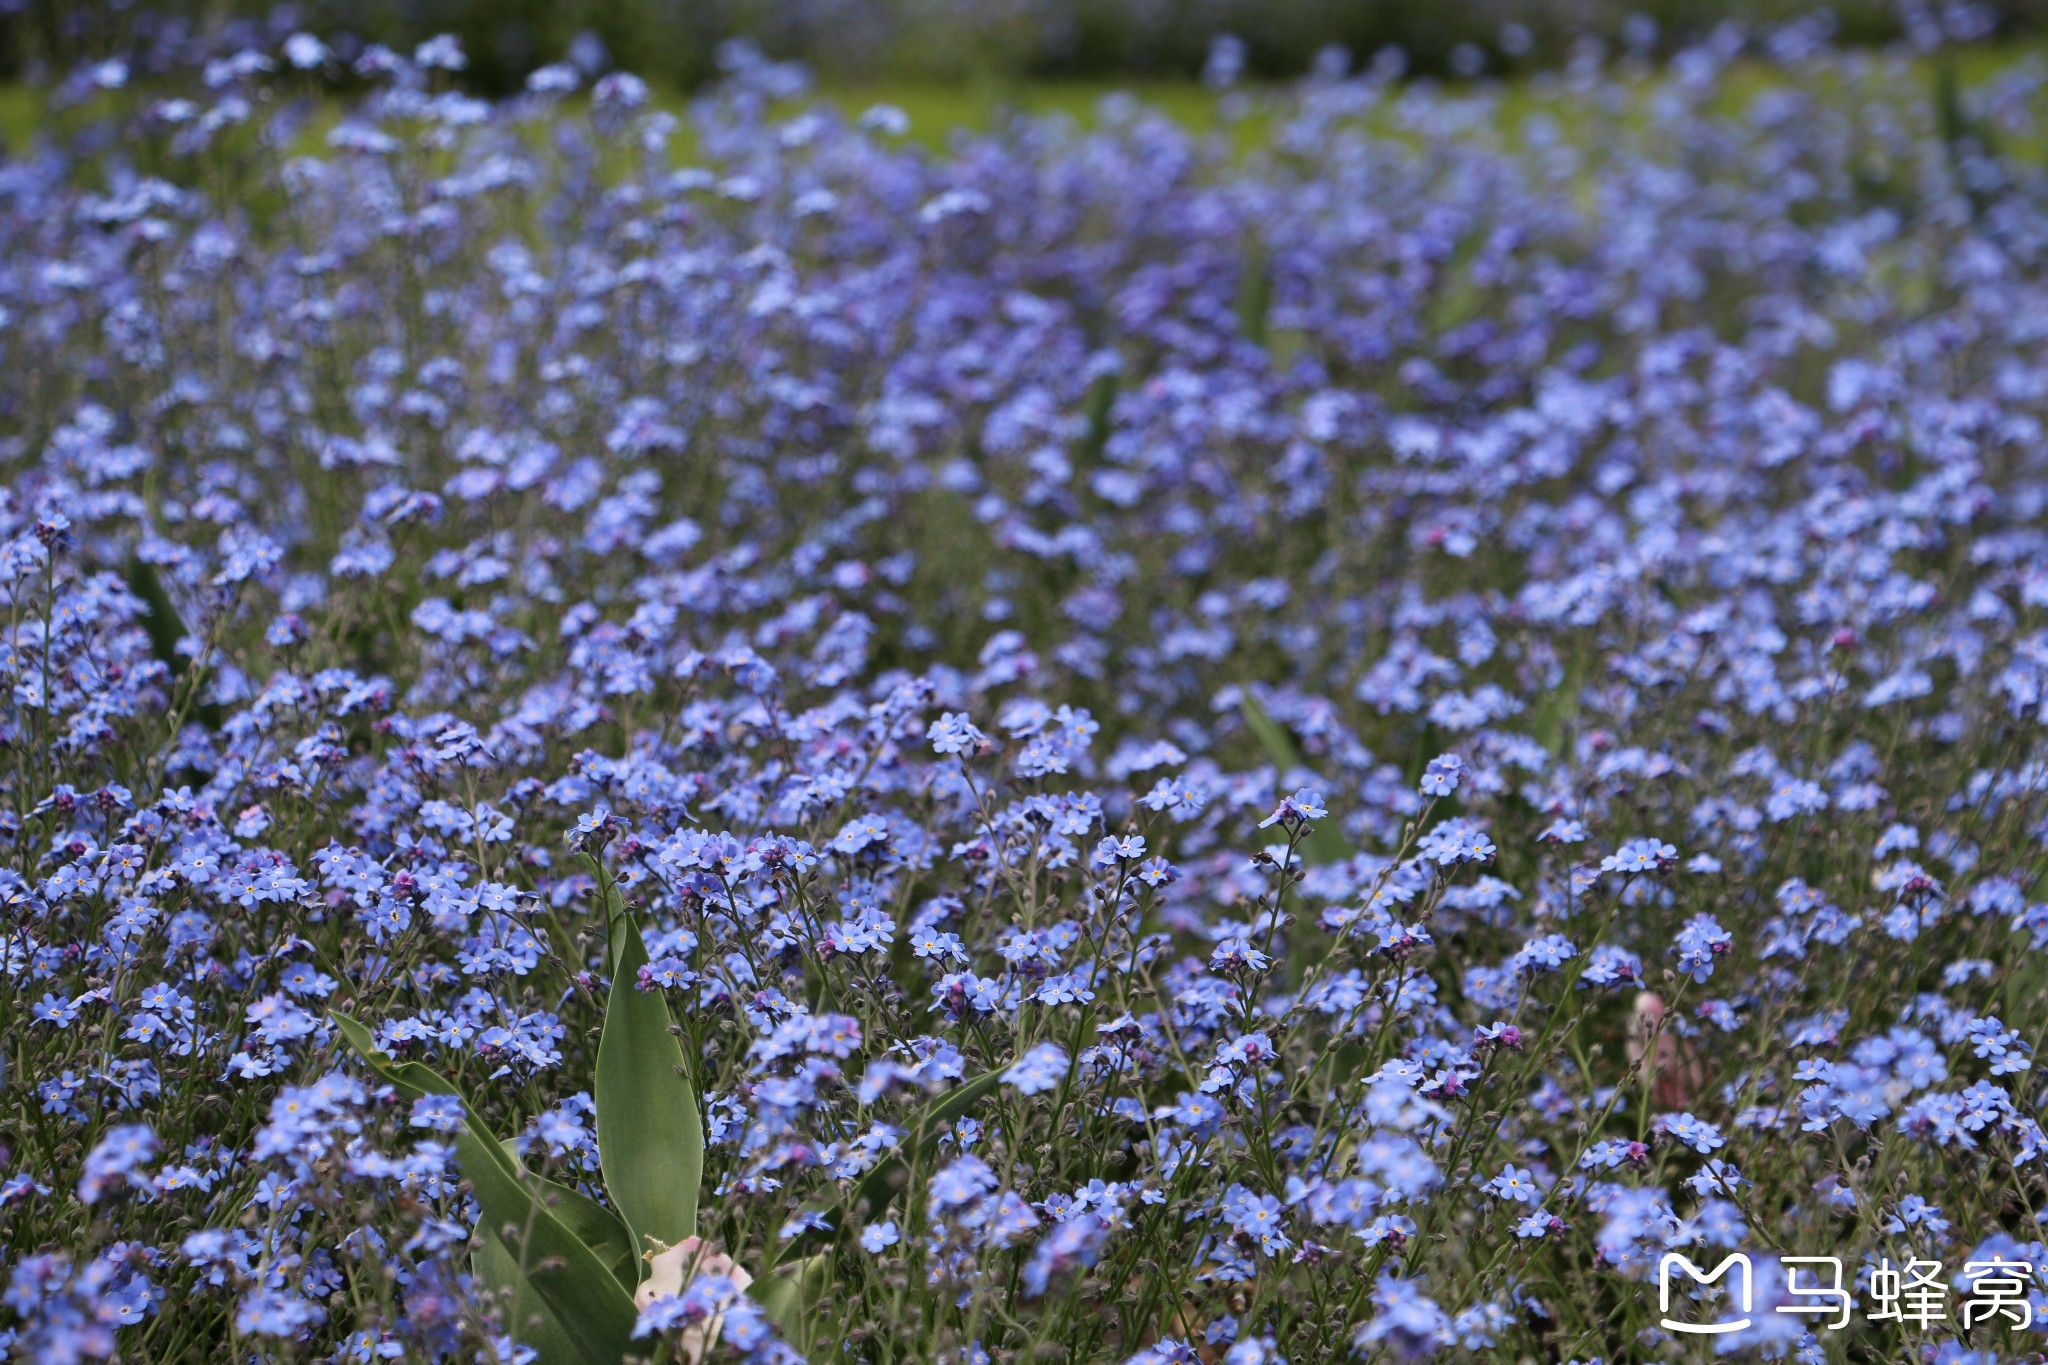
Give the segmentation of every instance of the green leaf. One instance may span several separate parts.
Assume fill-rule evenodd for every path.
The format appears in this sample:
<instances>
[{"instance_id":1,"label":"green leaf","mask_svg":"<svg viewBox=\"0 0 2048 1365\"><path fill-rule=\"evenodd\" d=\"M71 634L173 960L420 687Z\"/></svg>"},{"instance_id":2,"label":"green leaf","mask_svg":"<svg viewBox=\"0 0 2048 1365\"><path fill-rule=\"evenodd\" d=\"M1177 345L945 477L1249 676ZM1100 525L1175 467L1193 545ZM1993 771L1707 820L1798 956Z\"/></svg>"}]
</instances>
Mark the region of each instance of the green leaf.
<instances>
[{"instance_id":1,"label":"green leaf","mask_svg":"<svg viewBox=\"0 0 2048 1365\"><path fill-rule=\"evenodd\" d=\"M1283 773L1302 766L1301 760L1290 738L1270 717L1248 687L1240 686L1239 705L1244 719L1272 763Z\"/></svg>"},{"instance_id":2,"label":"green leaf","mask_svg":"<svg viewBox=\"0 0 2048 1365\"><path fill-rule=\"evenodd\" d=\"M616 1365L629 1348L637 1313L628 1293L592 1250L566 1229L532 1192L486 1157L473 1160L464 1144L458 1143L458 1159L480 1206L489 1238L502 1238L516 1268L522 1267L525 1284L560 1324L568 1328L574 1352L558 1361L544 1357L545 1365Z\"/></svg>"},{"instance_id":3,"label":"green leaf","mask_svg":"<svg viewBox=\"0 0 2048 1365\"><path fill-rule=\"evenodd\" d=\"M539 1197L562 1224L591 1250L629 1292L637 1286L641 1262L625 1222L612 1210L574 1188L521 1169L520 1180ZM516 1150L509 1138L499 1145L517 1160Z\"/></svg>"},{"instance_id":4,"label":"green leaf","mask_svg":"<svg viewBox=\"0 0 2048 1365\"><path fill-rule=\"evenodd\" d=\"M1286 733L1268 714L1247 686L1239 686L1239 706L1246 723L1283 777L1289 771L1304 766L1292 742ZM1321 864L1341 862L1352 856L1352 851L1335 825L1324 823L1312 827L1300 848L1306 861Z\"/></svg>"},{"instance_id":5,"label":"green leaf","mask_svg":"<svg viewBox=\"0 0 2048 1365\"><path fill-rule=\"evenodd\" d=\"M130 589L148 608L143 624L151 642L152 651L165 665L173 682L182 680L191 663L177 648L188 635L187 629L153 566L132 553L126 566L126 580ZM219 705L203 701L194 710L195 717L209 728L218 730L222 722Z\"/></svg>"},{"instance_id":6,"label":"green leaf","mask_svg":"<svg viewBox=\"0 0 2048 1365\"><path fill-rule=\"evenodd\" d=\"M457 1162L480 1207L483 1241L500 1241L506 1260L494 1263L494 1272L509 1276L521 1312L530 1295L563 1332L550 1336L543 1326L539 1335L550 1350L566 1354L542 1354L542 1365L617 1365L631 1346L631 1333L637 1314L629 1294L593 1250L567 1228L532 1185L511 1154L485 1128L470 1105L463 1100L465 1126L455 1136ZM329 1017L374 1073L409 1099L430 1093L461 1095L454 1085L420 1063L398 1063L376 1047L369 1029L337 1010ZM510 1325L516 1337L542 1350L544 1342L519 1335L528 1325L516 1317Z\"/></svg>"},{"instance_id":7,"label":"green leaf","mask_svg":"<svg viewBox=\"0 0 2048 1365\"><path fill-rule=\"evenodd\" d=\"M1119 389L1119 375L1112 370L1101 374L1091 383L1085 402L1087 431L1082 448L1087 462L1092 465L1100 460L1113 429L1114 406Z\"/></svg>"},{"instance_id":8,"label":"green leaf","mask_svg":"<svg viewBox=\"0 0 2048 1365\"><path fill-rule=\"evenodd\" d=\"M1584 668L1576 657L1563 670L1559 683L1539 697L1534 707L1528 727L1531 736L1554 756L1566 756L1576 723L1580 697L1584 684Z\"/></svg>"},{"instance_id":9,"label":"green leaf","mask_svg":"<svg viewBox=\"0 0 2048 1365\"><path fill-rule=\"evenodd\" d=\"M917 1161L925 1148L946 1124L956 1121L998 1084L1007 1067L998 1067L962 1085L927 1105L896 1151L885 1158L862 1178L845 1213L833 1228L810 1230L789 1241L771 1262L771 1269L787 1264L797 1253L841 1240L853 1230L855 1218L872 1218L885 1210L897 1192L907 1181L910 1163ZM809 1206L811 1211L832 1214L834 1205L818 1204Z\"/></svg>"},{"instance_id":10,"label":"green leaf","mask_svg":"<svg viewBox=\"0 0 2048 1365\"><path fill-rule=\"evenodd\" d=\"M1266 345L1273 282L1270 260L1263 241L1251 235L1246 241L1241 257L1236 304L1239 329L1244 338L1253 344L1262 347Z\"/></svg>"},{"instance_id":11,"label":"green leaf","mask_svg":"<svg viewBox=\"0 0 2048 1365\"><path fill-rule=\"evenodd\" d=\"M187 666L187 661L176 648L187 634L184 624L164 588L153 566L138 556L130 556L126 575L128 586L147 606L148 611L143 623L155 654L168 668L173 678L181 677Z\"/></svg>"},{"instance_id":12,"label":"green leaf","mask_svg":"<svg viewBox=\"0 0 2048 1365\"><path fill-rule=\"evenodd\" d=\"M516 1340L536 1350L542 1363L578 1361L574 1339L520 1272L518 1258L495 1233L480 1225L476 1233L481 1242L472 1256L472 1271L500 1305L505 1325Z\"/></svg>"},{"instance_id":13,"label":"green leaf","mask_svg":"<svg viewBox=\"0 0 2048 1365\"><path fill-rule=\"evenodd\" d=\"M788 1343L808 1357L816 1347L814 1306L822 1296L829 1280L831 1257L827 1254L819 1254L765 1274L751 1284L748 1291Z\"/></svg>"},{"instance_id":14,"label":"green leaf","mask_svg":"<svg viewBox=\"0 0 2048 1365\"><path fill-rule=\"evenodd\" d=\"M2004 1019L2024 1035L2032 1038L2048 1025L2048 959L2037 952L2027 951L2022 944L2015 964L2004 984ZM2038 884L2034 895L2038 898L2042 893Z\"/></svg>"},{"instance_id":15,"label":"green leaf","mask_svg":"<svg viewBox=\"0 0 2048 1365\"><path fill-rule=\"evenodd\" d=\"M607 1191L633 1235L636 1249L650 1236L672 1246L695 1234L704 1159L704 1132L695 1089L684 1069L684 1053L670 1029L671 1017L661 993L639 990L636 977L649 958L636 920L624 909L617 885L607 876L604 881L613 977L598 1052L594 1090L598 1147Z\"/></svg>"}]
</instances>

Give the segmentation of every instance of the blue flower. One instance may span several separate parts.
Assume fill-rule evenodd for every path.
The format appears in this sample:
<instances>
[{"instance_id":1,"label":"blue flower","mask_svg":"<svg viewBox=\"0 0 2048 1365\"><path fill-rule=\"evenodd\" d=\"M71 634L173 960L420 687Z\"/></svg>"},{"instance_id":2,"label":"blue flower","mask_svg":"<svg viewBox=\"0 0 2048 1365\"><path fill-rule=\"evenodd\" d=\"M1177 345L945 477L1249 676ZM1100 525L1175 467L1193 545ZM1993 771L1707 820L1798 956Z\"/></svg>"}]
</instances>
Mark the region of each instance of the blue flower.
<instances>
[{"instance_id":1,"label":"blue flower","mask_svg":"<svg viewBox=\"0 0 2048 1365\"><path fill-rule=\"evenodd\" d=\"M464 1106L457 1096L444 1094L426 1094L413 1101L410 1125L440 1132L454 1132L463 1127L465 1119Z\"/></svg>"},{"instance_id":2,"label":"blue flower","mask_svg":"<svg viewBox=\"0 0 2048 1365\"><path fill-rule=\"evenodd\" d=\"M1703 1155L1711 1152L1725 1145L1725 1140L1714 1126L1699 1119L1690 1113L1659 1115L1654 1125L1656 1132Z\"/></svg>"},{"instance_id":3,"label":"blue flower","mask_svg":"<svg viewBox=\"0 0 2048 1365\"><path fill-rule=\"evenodd\" d=\"M1280 803L1260 824L1261 829L1280 823L1291 831L1308 823L1325 818L1327 814L1320 793L1304 788L1283 799Z\"/></svg>"},{"instance_id":4,"label":"blue flower","mask_svg":"<svg viewBox=\"0 0 2048 1365\"><path fill-rule=\"evenodd\" d=\"M1733 938L1711 915L1701 914L1692 918L1681 930L1676 941L1679 971L1689 974L1695 982L1705 982L1713 975L1715 962L1732 950Z\"/></svg>"},{"instance_id":5,"label":"blue flower","mask_svg":"<svg viewBox=\"0 0 2048 1365\"><path fill-rule=\"evenodd\" d=\"M1495 1197L1512 1202L1533 1204L1541 1201L1542 1193L1529 1170L1507 1164L1500 1173L1485 1183L1483 1188Z\"/></svg>"},{"instance_id":6,"label":"blue flower","mask_svg":"<svg viewBox=\"0 0 2048 1365\"><path fill-rule=\"evenodd\" d=\"M1065 1079L1071 1066L1070 1058L1063 1048L1050 1042L1037 1044L1004 1073L1004 1083L1028 1095L1034 1095L1053 1089Z\"/></svg>"},{"instance_id":7,"label":"blue flower","mask_svg":"<svg viewBox=\"0 0 2048 1365\"><path fill-rule=\"evenodd\" d=\"M1464 766L1461 759L1454 755L1440 755L1428 762L1420 784L1422 794L1432 798L1448 796L1459 788Z\"/></svg>"},{"instance_id":8,"label":"blue flower","mask_svg":"<svg viewBox=\"0 0 2048 1365\"><path fill-rule=\"evenodd\" d=\"M989 742L986 735L973 725L966 713L948 713L929 725L928 736L935 752L945 756L967 753L979 753L988 747Z\"/></svg>"},{"instance_id":9,"label":"blue flower","mask_svg":"<svg viewBox=\"0 0 2048 1365\"><path fill-rule=\"evenodd\" d=\"M1674 846L1655 839L1637 839L1624 843L1614 854L1604 857L1600 865L1603 872L1631 874L1667 871L1677 863L1678 851Z\"/></svg>"}]
</instances>

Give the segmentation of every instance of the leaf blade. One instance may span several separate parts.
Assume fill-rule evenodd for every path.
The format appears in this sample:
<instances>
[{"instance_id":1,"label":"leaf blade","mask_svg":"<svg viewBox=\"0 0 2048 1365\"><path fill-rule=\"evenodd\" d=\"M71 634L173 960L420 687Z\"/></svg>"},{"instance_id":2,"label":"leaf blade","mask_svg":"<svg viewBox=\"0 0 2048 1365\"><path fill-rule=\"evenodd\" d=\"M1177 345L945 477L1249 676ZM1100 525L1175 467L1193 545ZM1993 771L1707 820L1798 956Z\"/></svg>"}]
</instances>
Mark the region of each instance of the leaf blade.
<instances>
[{"instance_id":1,"label":"leaf blade","mask_svg":"<svg viewBox=\"0 0 2048 1365\"><path fill-rule=\"evenodd\" d=\"M576 1360L575 1347L570 1333L522 1275L517 1256L490 1230L480 1225L475 1232L481 1243L472 1254L472 1271L503 1307L505 1327L517 1341L536 1350L543 1365Z\"/></svg>"},{"instance_id":2,"label":"leaf blade","mask_svg":"<svg viewBox=\"0 0 2048 1365\"><path fill-rule=\"evenodd\" d=\"M128 586L148 607L142 623L151 642L152 652L165 664L174 680L183 676L188 661L178 652L178 646L188 633L185 626L153 566L138 555L130 555L126 573Z\"/></svg>"},{"instance_id":3,"label":"leaf blade","mask_svg":"<svg viewBox=\"0 0 2048 1365\"><path fill-rule=\"evenodd\" d=\"M773 1270L752 1283L747 1290L786 1341L807 1357L812 1353L816 1324L811 1310L822 1296L830 1271L830 1254L819 1254L808 1257L785 1270Z\"/></svg>"},{"instance_id":4,"label":"leaf blade","mask_svg":"<svg viewBox=\"0 0 2048 1365\"><path fill-rule=\"evenodd\" d=\"M486 1240L499 1240L507 1254L511 1273L519 1279L514 1303L523 1303L529 1290L561 1327L571 1355L543 1357L544 1365L617 1365L629 1348L637 1312L626 1290L593 1250L567 1229L528 1182L531 1178L488 1131L454 1085L419 1062L398 1063L375 1046L373 1035L361 1023L337 1010L329 1016L371 1070L401 1093L414 1098L427 1093L452 1094L463 1101L464 1128L455 1134L456 1161L482 1212L480 1229ZM504 1236L507 1228L519 1229L517 1247ZM560 1340L549 1340L551 1349L561 1350ZM510 1324L516 1337L522 1323Z\"/></svg>"},{"instance_id":5,"label":"leaf blade","mask_svg":"<svg viewBox=\"0 0 2048 1365\"><path fill-rule=\"evenodd\" d=\"M625 910L615 881L604 879L613 978L600 1039L594 1085L598 1148L607 1191L628 1226L636 1250L649 1235L671 1246L695 1234L704 1158L704 1133L695 1087L687 1076L681 1045L670 1031L671 1017L662 995L637 988L638 972L649 961L636 919Z\"/></svg>"},{"instance_id":6,"label":"leaf blade","mask_svg":"<svg viewBox=\"0 0 2048 1365\"><path fill-rule=\"evenodd\" d=\"M629 1349L637 1312L628 1293L588 1246L572 1235L532 1191L486 1156L470 1154L470 1149L484 1144L471 1133L458 1143L458 1159L483 1213L487 1233L500 1239L530 1289L564 1328L575 1353L563 1365L616 1365ZM500 1229L518 1229L516 1246Z\"/></svg>"},{"instance_id":7,"label":"leaf blade","mask_svg":"<svg viewBox=\"0 0 2048 1365\"><path fill-rule=\"evenodd\" d=\"M1270 760L1283 776L1290 770L1304 766L1291 740L1257 700L1247 685L1239 687L1239 706L1244 719ZM1300 848L1306 860L1318 864L1330 864L1344 861L1352 856L1352 851L1334 824L1324 823L1312 827Z\"/></svg>"},{"instance_id":8,"label":"leaf blade","mask_svg":"<svg viewBox=\"0 0 2048 1365\"><path fill-rule=\"evenodd\" d=\"M592 1251L629 1293L636 1287L639 1260L629 1229L616 1212L574 1188L522 1169L519 1178L546 1204L560 1222ZM510 1140L500 1142L501 1148L513 1151Z\"/></svg>"}]
</instances>

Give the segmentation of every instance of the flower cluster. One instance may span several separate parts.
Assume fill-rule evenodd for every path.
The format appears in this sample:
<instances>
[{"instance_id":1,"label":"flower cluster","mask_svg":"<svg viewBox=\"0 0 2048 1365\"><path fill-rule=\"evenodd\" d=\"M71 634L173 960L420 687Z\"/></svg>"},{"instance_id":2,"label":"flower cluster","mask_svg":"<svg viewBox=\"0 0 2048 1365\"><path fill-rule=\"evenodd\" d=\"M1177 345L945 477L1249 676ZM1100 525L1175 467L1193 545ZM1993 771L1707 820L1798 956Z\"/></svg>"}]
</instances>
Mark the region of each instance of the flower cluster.
<instances>
[{"instance_id":1,"label":"flower cluster","mask_svg":"<svg viewBox=\"0 0 2048 1365\"><path fill-rule=\"evenodd\" d=\"M1589 62L1505 96L1328 72L1186 128L1127 99L926 151L887 107L848 117L747 52L685 118L632 79L550 68L498 105L450 86L453 45L364 53L347 103L313 101L292 72L334 58L297 40L55 102L40 150L0 167L0 908L6 1083L0 1090L0 1344L9 1359L525 1360L535 1320L487 1286L459 1103L397 1093L341 1042L335 1010L449 1079L563 1198L604 1198L592 1068L612 993L660 992L703 1107L702 1262L640 1303L638 1342L671 1358L795 1359L760 1298L780 1248L824 1246L807 1348L861 1361L1655 1358L1687 1349L1657 1323L1657 1260L1741 1248L1897 1260L2010 1241L2048 1328L2048 1146L2032 1052L2048 1014L2048 193L2037 170L2042 63L1962 84L1902 55L1831 53L1798 26L1688 49L1666 72ZM1859 1358L1956 1362L2041 1348L2034 1336L1869 1325ZM644 927L646 966L610 979L600 873ZM1814 1322L1773 1316L1726 1349L1830 1359Z\"/></svg>"}]
</instances>

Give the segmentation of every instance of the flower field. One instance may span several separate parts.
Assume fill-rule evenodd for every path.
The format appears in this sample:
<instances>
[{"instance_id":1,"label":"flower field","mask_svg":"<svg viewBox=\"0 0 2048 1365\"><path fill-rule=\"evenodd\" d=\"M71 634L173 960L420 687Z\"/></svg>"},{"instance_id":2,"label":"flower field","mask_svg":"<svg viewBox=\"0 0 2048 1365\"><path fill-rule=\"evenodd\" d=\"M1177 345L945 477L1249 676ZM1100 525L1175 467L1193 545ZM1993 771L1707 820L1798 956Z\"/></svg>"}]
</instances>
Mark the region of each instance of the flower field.
<instances>
[{"instance_id":1,"label":"flower field","mask_svg":"<svg viewBox=\"0 0 2048 1365\"><path fill-rule=\"evenodd\" d=\"M1176 120L1135 99L921 139L902 110L817 100L801 70L731 48L722 81L685 108L556 66L498 104L463 94L454 42L342 61L309 35L150 76L83 71L0 179L0 1348L19 1361L940 1362L1989 1362L2048 1347L2048 1144L2033 1053L2048 1011L2048 61L1836 51L1797 26L1687 49L1665 68L1587 62L1509 88L1404 82L1386 65L1227 94Z\"/></svg>"}]
</instances>

